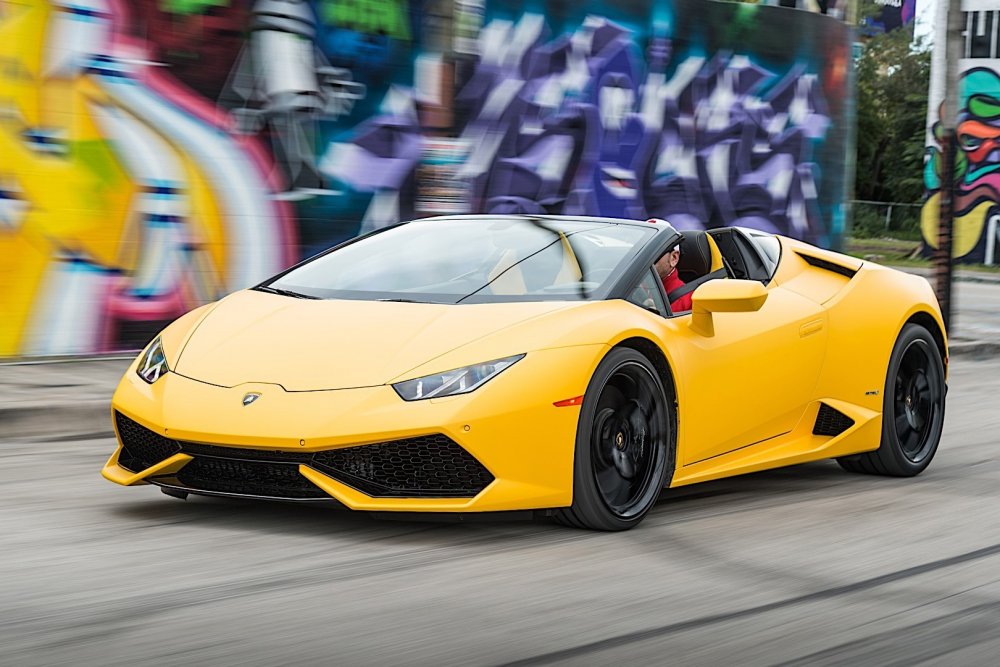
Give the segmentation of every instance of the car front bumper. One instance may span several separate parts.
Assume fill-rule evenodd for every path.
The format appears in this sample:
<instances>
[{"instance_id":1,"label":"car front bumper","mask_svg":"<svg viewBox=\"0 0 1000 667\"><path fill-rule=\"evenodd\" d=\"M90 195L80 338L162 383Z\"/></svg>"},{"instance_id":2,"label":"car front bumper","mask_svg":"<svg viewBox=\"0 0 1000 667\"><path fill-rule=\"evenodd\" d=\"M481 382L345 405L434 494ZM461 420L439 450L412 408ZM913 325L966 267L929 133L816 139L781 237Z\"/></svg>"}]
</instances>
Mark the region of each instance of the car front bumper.
<instances>
[{"instance_id":1,"label":"car front bumper","mask_svg":"<svg viewBox=\"0 0 1000 667\"><path fill-rule=\"evenodd\" d=\"M275 384L248 383L226 388L169 373L152 385L145 384L130 367L116 390L111 408L119 445L103 469L104 478L126 486L153 483L173 492L308 501L333 499L356 511L470 512L539 509L569 506L572 501L573 463L579 406L557 407L553 403L583 394L590 376L607 347L596 345L536 351L472 394L405 403L389 385L350 389L290 392ZM244 406L245 395L259 393L256 401Z\"/></svg>"}]
</instances>

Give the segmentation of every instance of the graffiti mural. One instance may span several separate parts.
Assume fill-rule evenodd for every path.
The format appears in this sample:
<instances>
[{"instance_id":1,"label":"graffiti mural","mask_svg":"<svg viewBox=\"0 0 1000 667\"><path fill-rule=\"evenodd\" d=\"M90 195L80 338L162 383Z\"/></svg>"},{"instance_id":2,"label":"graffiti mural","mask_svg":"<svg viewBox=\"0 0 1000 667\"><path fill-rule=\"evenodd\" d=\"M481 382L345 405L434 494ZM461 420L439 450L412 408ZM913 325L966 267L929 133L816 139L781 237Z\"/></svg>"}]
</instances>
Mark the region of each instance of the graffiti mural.
<instances>
[{"instance_id":1,"label":"graffiti mural","mask_svg":"<svg viewBox=\"0 0 1000 667\"><path fill-rule=\"evenodd\" d=\"M645 64L638 61L633 33L607 20L590 18L570 36L535 44L512 57L501 51L495 61L482 58L458 101L471 104L471 120L464 133L474 148L466 174L476 183L470 209L598 215L629 218L662 217L685 229L739 224L802 237L814 237L826 231L818 210L815 145L824 138L830 122L817 77L800 65L779 76L742 55L719 51L713 57L689 56L677 62L670 77L666 75L672 40L662 36L651 39ZM507 89L519 88L504 104L483 96L480 91L498 89L500 80ZM517 33L529 21L541 26L540 17L528 15L503 32ZM526 62L533 61L528 79L518 77Z\"/></svg>"},{"instance_id":2,"label":"graffiti mural","mask_svg":"<svg viewBox=\"0 0 1000 667\"><path fill-rule=\"evenodd\" d=\"M667 218L683 229L741 224L836 246L843 228L848 29L833 18L774 7L695 0L586 2L543 0L21 0L0 3L0 307L0 356L87 353L136 348L172 318L341 241L404 219L441 212L533 212Z\"/></svg>"},{"instance_id":3,"label":"graffiti mural","mask_svg":"<svg viewBox=\"0 0 1000 667\"><path fill-rule=\"evenodd\" d=\"M957 128L958 148L954 173L955 182L953 256L962 261L992 264L996 262L997 226L1000 221L1000 76L991 69L977 67L966 71L961 79ZM933 139L927 150L924 179L929 196L922 210L922 228L927 252L936 247L943 169L940 121L935 121L932 126Z\"/></svg>"},{"instance_id":4,"label":"graffiti mural","mask_svg":"<svg viewBox=\"0 0 1000 667\"><path fill-rule=\"evenodd\" d=\"M821 163L843 150L845 77L847 64L845 34L835 28L811 43L804 32L792 52L813 48L813 57L775 58L773 42L765 48L747 49L743 35L770 33L765 16L781 20L787 13L777 9L677 2L676 29L666 20L656 22L652 4L631 2L614 19L582 12L575 16L560 15L544 2L540 14L492 4L478 37L477 56L464 62L454 101L457 122L452 130L468 156L457 174L463 185L448 194L451 212L541 212L639 218L662 216L683 229L739 224L831 244L842 230L842 162L823 176ZM373 194L361 231L365 231L407 216L438 210L412 204L412 177L428 159L421 147L430 139L420 128L417 93L394 90L391 108L329 145L320 169L344 189ZM670 36L699 34L697 9L728 27L699 40ZM837 23L819 17L794 17L816 19L824 28ZM466 193L464 202L455 201L458 192Z\"/></svg>"},{"instance_id":5,"label":"graffiti mural","mask_svg":"<svg viewBox=\"0 0 1000 667\"><path fill-rule=\"evenodd\" d=\"M0 23L0 56L6 68L0 86L0 182L4 183L5 228L0 234L4 317L0 329L0 354L66 354L135 347L152 331L193 307L241 285L250 285L296 257L291 213L269 198L272 157L226 131L226 119L213 107L184 91L149 60L145 44L130 40L123 29L128 20L126 5L106 0L8 3Z\"/></svg>"}]
</instances>

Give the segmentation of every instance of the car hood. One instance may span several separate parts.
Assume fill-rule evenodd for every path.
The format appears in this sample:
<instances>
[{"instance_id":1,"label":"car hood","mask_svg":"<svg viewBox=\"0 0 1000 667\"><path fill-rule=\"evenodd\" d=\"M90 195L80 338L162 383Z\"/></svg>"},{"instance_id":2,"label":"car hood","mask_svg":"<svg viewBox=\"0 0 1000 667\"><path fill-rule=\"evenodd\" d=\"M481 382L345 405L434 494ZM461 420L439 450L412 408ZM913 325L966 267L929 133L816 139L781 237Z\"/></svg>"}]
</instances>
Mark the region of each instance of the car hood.
<instances>
[{"instance_id":1,"label":"car hood","mask_svg":"<svg viewBox=\"0 0 1000 667\"><path fill-rule=\"evenodd\" d=\"M247 382L279 384L289 391L304 391L354 388L380 385L457 348L514 325L572 306L572 302L560 301L455 305L345 300L308 300L246 290L226 297L195 327L174 364L174 371L189 378L230 388ZM511 354L528 350L510 350Z\"/></svg>"}]
</instances>

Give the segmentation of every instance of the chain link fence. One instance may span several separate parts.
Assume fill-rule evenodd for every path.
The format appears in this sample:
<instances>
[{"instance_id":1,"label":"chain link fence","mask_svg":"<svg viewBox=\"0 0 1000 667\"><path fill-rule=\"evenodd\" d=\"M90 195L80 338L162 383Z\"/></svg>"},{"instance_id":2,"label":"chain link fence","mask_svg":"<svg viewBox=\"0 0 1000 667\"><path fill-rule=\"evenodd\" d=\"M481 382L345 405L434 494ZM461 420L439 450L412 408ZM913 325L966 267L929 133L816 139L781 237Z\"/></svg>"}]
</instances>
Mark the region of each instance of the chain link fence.
<instances>
[{"instance_id":1,"label":"chain link fence","mask_svg":"<svg viewBox=\"0 0 1000 667\"><path fill-rule=\"evenodd\" d=\"M881 202L855 199L852 203L853 211L853 223L848 235L857 238L881 238L885 237L916 241L921 240L921 215L922 203Z\"/></svg>"}]
</instances>

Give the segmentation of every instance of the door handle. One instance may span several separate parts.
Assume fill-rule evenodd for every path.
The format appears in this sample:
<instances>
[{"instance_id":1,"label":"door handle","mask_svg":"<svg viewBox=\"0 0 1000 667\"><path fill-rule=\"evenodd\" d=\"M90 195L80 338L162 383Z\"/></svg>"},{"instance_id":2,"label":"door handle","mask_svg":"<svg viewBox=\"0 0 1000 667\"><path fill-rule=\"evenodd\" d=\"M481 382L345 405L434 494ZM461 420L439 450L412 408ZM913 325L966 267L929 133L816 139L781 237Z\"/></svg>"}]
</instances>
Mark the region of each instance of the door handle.
<instances>
[{"instance_id":1,"label":"door handle","mask_svg":"<svg viewBox=\"0 0 1000 667\"><path fill-rule=\"evenodd\" d=\"M799 333L800 337L804 338L810 335L817 333L822 330L824 323L823 319L818 319L806 323L800 326Z\"/></svg>"}]
</instances>

